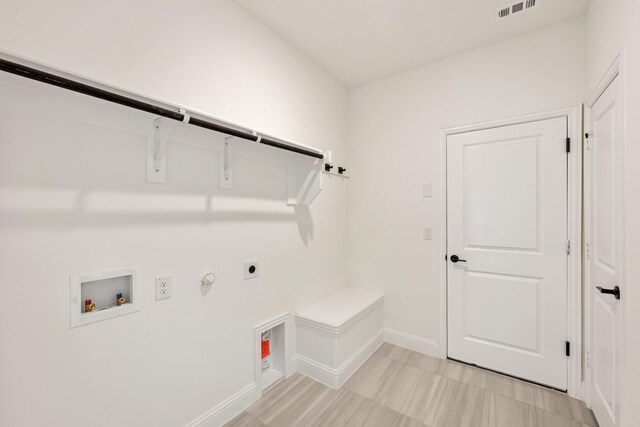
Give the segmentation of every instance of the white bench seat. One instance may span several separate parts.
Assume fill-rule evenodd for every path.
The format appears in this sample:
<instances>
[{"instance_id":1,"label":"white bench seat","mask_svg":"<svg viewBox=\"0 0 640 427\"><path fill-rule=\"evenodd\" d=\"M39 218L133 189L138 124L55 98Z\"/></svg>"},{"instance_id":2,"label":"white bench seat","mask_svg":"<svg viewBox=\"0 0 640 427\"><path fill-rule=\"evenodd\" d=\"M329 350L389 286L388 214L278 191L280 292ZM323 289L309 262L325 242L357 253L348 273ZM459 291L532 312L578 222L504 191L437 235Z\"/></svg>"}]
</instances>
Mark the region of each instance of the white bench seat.
<instances>
[{"instance_id":1,"label":"white bench seat","mask_svg":"<svg viewBox=\"0 0 640 427\"><path fill-rule=\"evenodd\" d=\"M376 349L383 341L383 303L384 295L380 292L348 287L296 312L295 316L296 330L297 365L300 372L333 388L339 388Z\"/></svg>"}]
</instances>

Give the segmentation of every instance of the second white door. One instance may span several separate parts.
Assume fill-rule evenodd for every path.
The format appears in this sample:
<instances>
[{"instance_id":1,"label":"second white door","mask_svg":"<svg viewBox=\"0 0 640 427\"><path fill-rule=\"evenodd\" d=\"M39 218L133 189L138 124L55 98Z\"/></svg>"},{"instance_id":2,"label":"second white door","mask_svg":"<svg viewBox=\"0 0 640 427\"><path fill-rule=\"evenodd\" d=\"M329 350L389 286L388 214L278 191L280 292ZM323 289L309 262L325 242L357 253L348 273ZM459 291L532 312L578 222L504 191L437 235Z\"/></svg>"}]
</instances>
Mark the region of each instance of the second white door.
<instances>
[{"instance_id":1,"label":"second white door","mask_svg":"<svg viewBox=\"0 0 640 427\"><path fill-rule=\"evenodd\" d=\"M447 137L448 357L560 389L566 390L568 365L566 354L567 326L567 155L566 150L567 118L551 119L453 135Z\"/></svg>"},{"instance_id":2,"label":"second white door","mask_svg":"<svg viewBox=\"0 0 640 427\"><path fill-rule=\"evenodd\" d=\"M620 425L620 398L619 381L620 369L621 299L624 294L623 276L625 253L624 237L622 225L623 181L622 108L619 78L616 78L597 101L589 112L591 117L585 157L585 213L586 225L585 236L588 247L586 254L586 300L590 302L588 314L590 332L587 342L587 372L591 407L601 427L615 427Z\"/></svg>"}]
</instances>

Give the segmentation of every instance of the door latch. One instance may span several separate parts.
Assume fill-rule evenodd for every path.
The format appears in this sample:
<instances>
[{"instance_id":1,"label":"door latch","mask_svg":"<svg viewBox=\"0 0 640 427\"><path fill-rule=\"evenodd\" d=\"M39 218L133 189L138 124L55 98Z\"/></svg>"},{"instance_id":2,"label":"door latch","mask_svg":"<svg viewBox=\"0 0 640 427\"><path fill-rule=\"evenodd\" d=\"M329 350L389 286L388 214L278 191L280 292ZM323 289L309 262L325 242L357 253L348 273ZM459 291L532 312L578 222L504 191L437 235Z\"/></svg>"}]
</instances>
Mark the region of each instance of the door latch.
<instances>
[{"instance_id":1,"label":"door latch","mask_svg":"<svg viewBox=\"0 0 640 427\"><path fill-rule=\"evenodd\" d=\"M620 291L619 286L615 285L613 289L609 289L603 288L599 286L595 287L603 294L609 294L614 295L615 299L619 300L620 298Z\"/></svg>"}]
</instances>

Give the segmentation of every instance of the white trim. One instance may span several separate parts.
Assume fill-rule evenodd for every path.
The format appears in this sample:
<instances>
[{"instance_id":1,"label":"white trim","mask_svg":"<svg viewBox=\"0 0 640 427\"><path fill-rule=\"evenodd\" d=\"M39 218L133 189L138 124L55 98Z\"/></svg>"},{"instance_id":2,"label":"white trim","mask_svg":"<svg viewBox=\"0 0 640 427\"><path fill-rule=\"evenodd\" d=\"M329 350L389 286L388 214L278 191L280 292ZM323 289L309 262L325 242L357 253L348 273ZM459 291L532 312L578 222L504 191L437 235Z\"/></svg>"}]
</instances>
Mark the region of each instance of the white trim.
<instances>
[{"instance_id":1,"label":"white trim","mask_svg":"<svg viewBox=\"0 0 640 427\"><path fill-rule=\"evenodd\" d=\"M295 356L299 372L334 389L340 388L358 369L375 352L384 341L385 330L381 329L338 368L334 369L330 367L299 354Z\"/></svg>"},{"instance_id":2,"label":"white trim","mask_svg":"<svg viewBox=\"0 0 640 427\"><path fill-rule=\"evenodd\" d=\"M435 341L388 328L384 328L384 341L397 346L405 348L434 357L442 358L440 345Z\"/></svg>"},{"instance_id":3,"label":"white trim","mask_svg":"<svg viewBox=\"0 0 640 427\"><path fill-rule=\"evenodd\" d=\"M569 358L568 375L568 394L581 400L584 396L582 376L583 321L582 258L582 167L583 126L582 106L580 105L571 113L567 117L568 134L571 139L571 151L568 158L568 219L567 223L571 249L568 259L568 304L567 308L568 314L568 337L571 347L571 354Z\"/></svg>"},{"instance_id":4,"label":"white trim","mask_svg":"<svg viewBox=\"0 0 640 427\"><path fill-rule=\"evenodd\" d=\"M572 249L568 259L568 325L567 338L571 343L572 352L568 365L568 394L577 398L582 398L583 390L581 377L582 367L582 286L582 261L581 257L582 237L582 137L582 105L572 107L473 124L443 129L440 130L441 145L441 199L440 216L441 220L440 251L440 338L440 357L447 358L447 262L445 258L447 251L447 175L446 145L448 136L456 134L505 126L563 117L567 117L568 135L571 140L571 150L569 154L568 175L568 231Z\"/></svg>"},{"instance_id":5,"label":"white trim","mask_svg":"<svg viewBox=\"0 0 640 427\"><path fill-rule=\"evenodd\" d=\"M250 406L256 401L256 383L250 383L230 397L215 406L186 425L185 427L220 427L237 416Z\"/></svg>"},{"instance_id":6,"label":"white trim","mask_svg":"<svg viewBox=\"0 0 640 427\"><path fill-rule=\"evenodd\" d=\"M623 54L621 53L616 56L616 57L594 89L586 102L586 106L591 109L600 97L617 76L622 73L622 64Z\"/></svg>"}]
</instances>

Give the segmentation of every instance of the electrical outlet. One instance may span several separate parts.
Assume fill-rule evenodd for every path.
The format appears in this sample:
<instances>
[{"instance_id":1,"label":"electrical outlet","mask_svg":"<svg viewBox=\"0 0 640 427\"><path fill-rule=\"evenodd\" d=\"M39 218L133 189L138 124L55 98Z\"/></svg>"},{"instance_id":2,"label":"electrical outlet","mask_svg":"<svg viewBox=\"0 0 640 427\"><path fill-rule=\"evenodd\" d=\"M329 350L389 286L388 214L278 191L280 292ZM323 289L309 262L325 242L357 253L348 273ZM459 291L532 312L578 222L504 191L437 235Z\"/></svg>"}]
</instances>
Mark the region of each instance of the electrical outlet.
<instances>
[{"instance_id":1,"label":"electrical outlet","mask_svg":"<svg viewBox=\"0 0 640 427\"><path fill-rule=\"evenodd\" d=\"M432 228L429 227L425 227L423 230L423 239L426 240L432 240Z\"/></svg>"},{"instance_id":2,"label":"electrical outlet","mask_svg":"<svg viewBox=\"0 0 640 427\"><path fill-rule=\"evenodd\" d=\"M171 298L172 292L172 276L158 276L155 280L155 297L156 301L162 300L166 299Z\"/></svg>"},{"instance_id":3,"label":"electrical outlet","mask_svg":"<svg viewBox=\"0 0 640 427\"><path fill-rule=\"evenodd\" d=\"M255 261L246 261L244 264L244 278L245 280L252 279L259 277L259 263L256 259Z\"/></svg>"}]
</instances>

